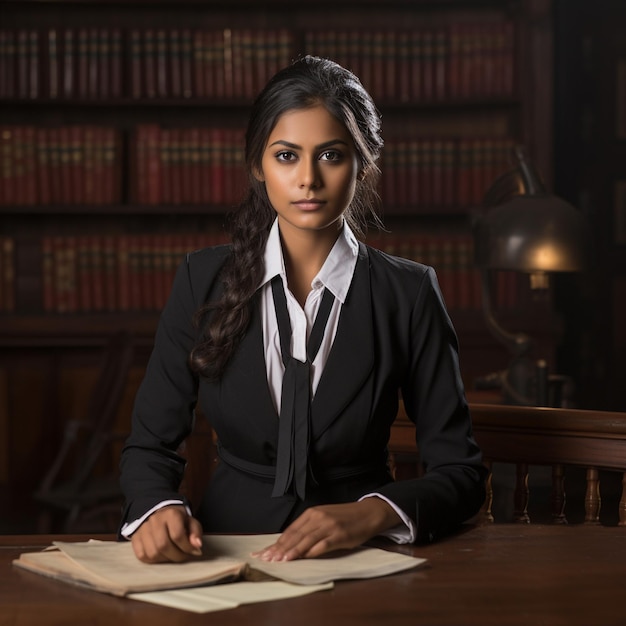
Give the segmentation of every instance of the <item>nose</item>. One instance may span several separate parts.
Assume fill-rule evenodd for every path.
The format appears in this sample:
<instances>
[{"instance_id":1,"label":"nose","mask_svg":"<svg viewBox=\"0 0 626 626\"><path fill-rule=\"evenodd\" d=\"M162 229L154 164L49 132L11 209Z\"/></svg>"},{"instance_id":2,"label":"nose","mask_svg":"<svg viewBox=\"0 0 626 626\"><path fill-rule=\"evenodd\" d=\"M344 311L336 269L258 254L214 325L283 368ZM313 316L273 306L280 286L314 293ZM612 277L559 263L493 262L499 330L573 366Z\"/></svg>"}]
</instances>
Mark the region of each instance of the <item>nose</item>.
<instances>
[{"instance_id":1,"label":"nose","mask_svg":"<svg viewBox=\"0 0 626 626\"><path fill-rule=\"evenodd\" d=\"M303 189L314 189L321 186L321 174L319 168L317 159L313 158L309 159L305 158L301 160L299 171L299 186Z\"/></svg>"}]
</instances>

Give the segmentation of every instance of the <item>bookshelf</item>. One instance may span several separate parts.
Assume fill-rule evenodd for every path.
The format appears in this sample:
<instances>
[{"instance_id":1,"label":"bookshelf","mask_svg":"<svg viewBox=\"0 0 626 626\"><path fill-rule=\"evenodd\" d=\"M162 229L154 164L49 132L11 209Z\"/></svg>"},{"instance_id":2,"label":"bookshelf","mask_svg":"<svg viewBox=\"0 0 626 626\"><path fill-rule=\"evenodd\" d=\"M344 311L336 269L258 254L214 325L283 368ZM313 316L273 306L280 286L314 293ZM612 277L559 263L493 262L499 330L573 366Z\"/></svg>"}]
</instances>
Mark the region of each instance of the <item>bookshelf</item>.
<instances>
[{"instance_id":1,"label":"bookshelf","mask_svg":"<svg viewBox=\"0 0 626 626\"><path fill-rule=\"evenodd\" d=\"M313 7L276 0L257 3L249 0L165 2L84 0L22 1L0 1L0 222L1 226L0 385L11 390L0 410L0 442L24 438L27 459L50 458L42 442L12 426L28 397L28 370L35 368L39 384L64 368L81 378L76 363L89 362L107 334L120 327L131 328L143 349L127 396L133 397L174 267L185 250L223 240L221 224L225 210L237 201L241 186L242 135L250 101L271 74L303 51L330 56L354 70L372 93L382 113L385 142L380 190L388 233L372 234L371 241L386 250L435 264L460 338L465 381L469 389L475 376L505 366L508 355L492 341L482 323L469 231L471 217L489 184L507 165L507 151L514 142L523 142L548 181L552 174L551 0L417 0L318 2ZM499 310L516 327L529 311L542 346L550 344L554 328L549 303L532 304L518 277L504 273L497 277ZM39 467L11 457L5 471L18 490L35 482ZM54 391L52 424L80 412L67 386ZM34 425L49 419L43 406L32 406ZM129 405L122 409L120 421L128 420ZM17 357L24 367L10 367Z\"/></svg>"}]
</instances>

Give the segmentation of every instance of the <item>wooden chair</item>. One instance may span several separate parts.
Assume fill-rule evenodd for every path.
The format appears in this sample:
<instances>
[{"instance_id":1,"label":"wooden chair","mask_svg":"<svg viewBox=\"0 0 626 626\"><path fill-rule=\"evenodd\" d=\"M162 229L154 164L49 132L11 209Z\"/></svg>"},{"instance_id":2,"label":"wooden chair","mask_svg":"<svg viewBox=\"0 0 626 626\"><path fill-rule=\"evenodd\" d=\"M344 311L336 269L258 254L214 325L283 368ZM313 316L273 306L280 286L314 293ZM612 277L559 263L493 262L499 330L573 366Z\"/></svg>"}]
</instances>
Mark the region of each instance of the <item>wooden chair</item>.
<instances>
[{"instance_id":1,"label":"wooden chair","mask_svg":"<svg viewBox=\"0 0 626 626\"><path fill-rule=\"evenodd\" d=\"M53 525L54 517L61 512L63 519L60 532L70 532L80 516L93 514L104 508L114 506L117 518L119 514L121 494L117 475L98 475L97 465L109 445L126 437L128 433L115 433L113 429L116 416L125 388L134 353L134 344L131 334L125 331L120 331L111 336L103 352L101 370L91 392L85 417L79 420L66 421L62 441L54 460L33 497L43 506L38 523L38 531L42 533L56 532L60 529Z\"/></svg>"},{"instance_id":2,"label":"wooden chair","mask_svg":"<svg viewBox=\"0 0 626 626\"><path fill-rule=\"evenodd\" d=\"M529 407L483 404L471 404L471 411L475 437L483 451L486 464L490 471L487 481L487 496L483 512L486 519L492 522L493 491L492 487L494 464L503 463L514 464L516 471L514 494L514 522L530 523L528 508L530 495L528 486L529 466L537 465L551 468L551 518L554 523L567 523L565 512L566 494L566 473L569 467L584 468L586 483L584 498L584 524L600 524L600 472L606 470L619 473L621 480L619 488L616 519L619 526L626 526L626 413L559 408ZM412 425L402 408L392 429L390 451L394 457L401 459L401 471L407 474L407 463L413 454L413 463L418 463ZM419 472L418 466L414 466L415 473Z\"/></svg>"}]
</instances>

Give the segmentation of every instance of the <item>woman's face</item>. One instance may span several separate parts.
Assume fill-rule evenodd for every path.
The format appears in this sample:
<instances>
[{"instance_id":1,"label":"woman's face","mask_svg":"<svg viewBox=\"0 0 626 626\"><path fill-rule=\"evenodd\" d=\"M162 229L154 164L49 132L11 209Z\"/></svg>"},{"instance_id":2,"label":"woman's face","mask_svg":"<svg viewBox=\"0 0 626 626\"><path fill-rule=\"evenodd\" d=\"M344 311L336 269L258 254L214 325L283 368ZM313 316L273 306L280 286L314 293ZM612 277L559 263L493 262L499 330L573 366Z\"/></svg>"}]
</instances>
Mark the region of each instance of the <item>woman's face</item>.
<instances>
[{"instance_id":1,"label":"woman's face","mask_svg":"<svg viewBox=\"0 0 626 626\"><path fill-rule=\"evenodd\" d=\"M358 172L358 162L352 138L346 128L321 104L312 108L291 110L281 116L270 134L262 157L261 170L255 177L264 182L269 199L277 214L281 230L290 229L321 231L341 225L341 216L353 198Z\"/></svg>"}]
</instances>

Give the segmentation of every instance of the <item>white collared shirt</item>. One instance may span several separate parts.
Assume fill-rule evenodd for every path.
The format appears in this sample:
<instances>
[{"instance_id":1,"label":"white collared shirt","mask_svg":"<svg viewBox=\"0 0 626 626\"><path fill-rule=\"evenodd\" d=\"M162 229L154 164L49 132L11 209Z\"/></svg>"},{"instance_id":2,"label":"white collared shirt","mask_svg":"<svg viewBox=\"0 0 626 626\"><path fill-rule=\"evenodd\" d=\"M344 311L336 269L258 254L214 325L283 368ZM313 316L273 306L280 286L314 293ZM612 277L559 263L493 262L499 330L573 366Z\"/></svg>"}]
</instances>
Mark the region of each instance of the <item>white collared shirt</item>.
<instances>
[{"instance_id":1,"label":"white collared shirt","mask_svg":"<svg viewBox=\"0 0 626 626\"><path fill-rule=\"evenodd\" d=\"M321 269L311 283L311 290L306 299L304 309L300 306L288 287L278 224L276 220L270 231L265 250L265 273L261 282L261 314L268 383L277 412L280 413L281 392L284 367L281 355L280 339L271 287L271 280L278 275L282 278L292 330L291 345L291 355L302 362L306 361L306 346L325 288L332 292L335 298L333 303L319 350L311 366L311 388L314 395L335 337L342 305L345 301L354 273L358 256L358 242L346 223Z\"/></svg>"}]
</instances>

